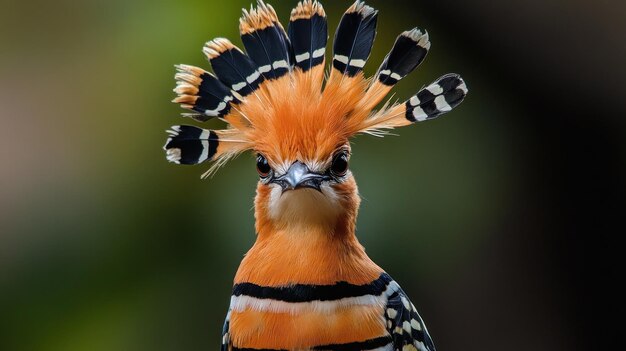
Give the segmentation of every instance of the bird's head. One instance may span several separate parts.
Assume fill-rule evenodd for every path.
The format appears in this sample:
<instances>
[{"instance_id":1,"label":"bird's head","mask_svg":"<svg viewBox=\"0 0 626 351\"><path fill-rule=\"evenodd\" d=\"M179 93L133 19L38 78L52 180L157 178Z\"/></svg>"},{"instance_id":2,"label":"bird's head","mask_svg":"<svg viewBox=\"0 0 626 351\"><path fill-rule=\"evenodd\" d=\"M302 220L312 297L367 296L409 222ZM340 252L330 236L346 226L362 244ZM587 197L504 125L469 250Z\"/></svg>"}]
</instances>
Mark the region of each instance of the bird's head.
<instances>
[{"instance_id":1,"label":"bird's head","mask_svg":"<svg viewBox=\"0 0 626 351\"><path fill-rule=\"evenodd\" d=\"M351 150L349 139L351 135L347 105L342 109L335 104L335 99L319 94L314 98L302 96L273 103L271 111L258 106L255 113L267 113L267 120L271 121L254 136L255 143L256 167L259 177L256 202L257 220L279 226L298 225L322 225L332 227L336 226L338 221L347 218L355 218L359 203L357 187L349 165ZM282 85L278 82L274 87Z\"/></svg>"},{"instance_id":2,"label":"bird's head","mask_svg":"<svg viewBox=\"0 0 626 351\"><path fill-rule=\"evenodd\" d=\"M344 14L336 32L330 74L325 76L325 51L328 38L326 16L321 4L316 1L304 0L292 11L288 31L284 30L273 8L259 0L257 8L245 10L240 22L240 31L247 55L226 39L218 38L207 43L204 52L212 65L215 75L193 66L178 65L176 101L194 113L184 115L202 122L215 117L227 122L228 128L221 130L210 130L189 126L173 126L165 148L169 161L180 164L197 164L211 160L215 163L205 175L210 174L233 157L245 151L252 151L256 158L256 168L260 176L255 203L257 226L287 226L305 223L333 227L342 222L353 224L359 204L358 190L349 166L351 151L349 140L360 133L383 137L388 130L435 118L459 105L467 93L466 83L456 74L444 75L401 104L387 104L378 111L373 111L396 83L410 73L423 61L430 47L429 34L416 28L405 32L399 36L374 77L365 79L363 68L370 54L376 32L377 11L357 0Z\"/></svg>"}]
</instances>

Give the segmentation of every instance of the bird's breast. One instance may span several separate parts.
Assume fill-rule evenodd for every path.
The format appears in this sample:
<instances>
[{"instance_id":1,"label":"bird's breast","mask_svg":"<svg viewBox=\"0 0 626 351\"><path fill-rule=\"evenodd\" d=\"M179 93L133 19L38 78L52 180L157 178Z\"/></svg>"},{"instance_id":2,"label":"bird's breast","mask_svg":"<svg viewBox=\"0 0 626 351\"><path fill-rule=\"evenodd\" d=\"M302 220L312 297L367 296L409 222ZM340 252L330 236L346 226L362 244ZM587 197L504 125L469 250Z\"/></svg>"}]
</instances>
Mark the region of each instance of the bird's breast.
<instances>
[{"instance_id":1,"label":"bird's breast","mask_svg":"<svg viewBox=\"0 0 626 351\"><path fill-rule=\"evenodd\" d=\"M369 350L389 344L384 313L388 297L385 292L392 284L391 278L367 256L354 235L336 235L314 229L276 231L267 235L259 235L255 244L246 255L237 272L231 300L228 322L228 340L235 349L261 349L278 350L335 349L335 345L350 344L360 350Z\"/></svg>"}]
</instances>

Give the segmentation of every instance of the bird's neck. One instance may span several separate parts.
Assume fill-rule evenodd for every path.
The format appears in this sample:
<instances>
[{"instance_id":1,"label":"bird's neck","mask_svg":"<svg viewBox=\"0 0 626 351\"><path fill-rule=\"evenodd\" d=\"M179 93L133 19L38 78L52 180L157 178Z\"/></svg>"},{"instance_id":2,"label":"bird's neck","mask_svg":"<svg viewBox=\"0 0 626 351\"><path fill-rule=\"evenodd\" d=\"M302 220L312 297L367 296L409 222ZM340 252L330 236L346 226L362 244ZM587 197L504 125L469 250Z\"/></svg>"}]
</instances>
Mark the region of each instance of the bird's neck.
<instances>
[{"instance_id":1,"label":"bird's neck","mask_svg":"<svg viewBox=\"0 0 626 351\"><path fill-rule=\"evenodd\" d=\"M378 278L382 271L366 254L364 249L355 236L356 211L338 217L331 222L317 222L306 220L300 221L296 218L289 223L276 223L264 215L263 209L257 208L257 240L242 262L235 278L235 283L250 282L264 286L282 286L296 283L301 284L326 285L334 284L340 280L355 284L366 284Z\"/></svg>"}]
</instances>

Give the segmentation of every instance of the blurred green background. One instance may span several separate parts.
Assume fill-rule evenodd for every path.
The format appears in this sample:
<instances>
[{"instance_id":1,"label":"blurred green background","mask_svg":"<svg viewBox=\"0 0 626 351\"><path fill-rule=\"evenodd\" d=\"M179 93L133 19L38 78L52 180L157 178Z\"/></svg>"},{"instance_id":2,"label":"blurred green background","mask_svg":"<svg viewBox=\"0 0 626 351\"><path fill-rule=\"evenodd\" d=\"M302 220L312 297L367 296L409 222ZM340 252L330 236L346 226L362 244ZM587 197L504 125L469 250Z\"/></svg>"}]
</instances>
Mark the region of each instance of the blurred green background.
<instances>
[{"instance_id":1,"label":"blurred green background","mask_svg":"<svg viewBox=\"0 0 626 351\"><path fill-rule=\"evenodd\" d=\"M371 256L402 284L422 313L440 350L600 349L615 337L607 311L617 270L612 253L613 223L623 214L623 111L624 5L594 6L579 1L443 2L369 0L380 11L378 36L366 73L372 74L400 32L416 26L428 29L433 45L426 62L393 91L402 100L444 73L461 72L471 90L467 100L454 112L440 119L397 131L398 137L375 138L363 136L354 140L352 165L363 199L357 234ZM241 258L254 241L252 201L257 178L253 157L244 154L207 181L199 180L206 167L183 167L166 163L162 148L169 125L186 123L173 103L174 64L185 63L209 68L200 50L205 41L222 35L239 44L237 26L241 8L251 1L84 1L24 2L1 0L0 17L0 168L0 350L216 350L235 272ZM325 1L332 34L349 1ZM285 24L296 1L271 1Z\"/></svg>"}]
</instances>

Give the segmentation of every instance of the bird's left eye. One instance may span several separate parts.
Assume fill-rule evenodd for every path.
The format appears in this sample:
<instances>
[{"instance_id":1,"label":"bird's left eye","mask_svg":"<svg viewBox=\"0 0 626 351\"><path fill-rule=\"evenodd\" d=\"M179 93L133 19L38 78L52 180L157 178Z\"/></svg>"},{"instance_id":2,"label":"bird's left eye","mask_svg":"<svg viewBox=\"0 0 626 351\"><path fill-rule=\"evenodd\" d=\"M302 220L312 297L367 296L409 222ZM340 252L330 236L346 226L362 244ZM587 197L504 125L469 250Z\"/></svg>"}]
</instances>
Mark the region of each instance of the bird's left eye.
<instances>
[{"instance_id":1,"label":"bird's left eye","mask_svg":"<svg viewBox=\"0 0 626 351\"><path fill-rule=\"evenodd\" d=\"M332 164L330 170L332 174L338 177L342 177L345 176L348 170L348 156L346 152L339 152L333 159Z\"/></svg>"},{"instance_id":2,"label":"bird's left eye","mask_svg":"<svg viewBox=\"0 0 626 351\"><path fill-rule=\"evenodd\" d=\"M264 156L259 154L257 157L257 170L261 178L267 178L270 174L272 170L267 160Z\"/></svg>"}]
</instances>

